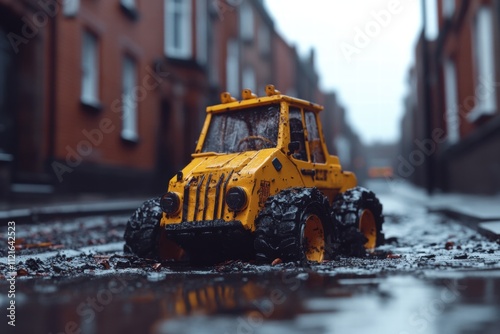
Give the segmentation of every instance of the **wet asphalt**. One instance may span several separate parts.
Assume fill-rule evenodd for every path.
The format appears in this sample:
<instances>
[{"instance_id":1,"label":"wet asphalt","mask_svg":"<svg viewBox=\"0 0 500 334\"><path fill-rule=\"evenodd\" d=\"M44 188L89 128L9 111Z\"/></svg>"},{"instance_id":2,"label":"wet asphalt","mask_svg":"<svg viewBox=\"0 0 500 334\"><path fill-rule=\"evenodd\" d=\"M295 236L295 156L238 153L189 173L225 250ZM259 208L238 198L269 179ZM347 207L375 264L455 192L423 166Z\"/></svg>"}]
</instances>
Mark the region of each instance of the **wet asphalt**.
<instances>
[{"instance_id":1,"label":"wet asphalt","mask_svg":"<svg viewBox=\"0 0 500 334\"><path fill-rule=\"evenodd\" d=\"M8 326L9 284L5 279L10 277L5 248L0 249L0 287L0 333L322 333L497 333L500 326L500 246L498 242L489 240L468 228L439 215L428 213L424 207L390 192L389 188L381 182L371 184L384 206L386 218L384 227L387 243L363 258L338 257L325 263L303 265L288 263L272 266L236 261L227 262L208 267L192 267L183 264L159 263L123 254L123 232L127 216L92 217L34 225L17 225L17 235L15 296L16 308L16 327ZM1 232L0 240L7 240L6 233Z\"/></svg>"}]
</instances>

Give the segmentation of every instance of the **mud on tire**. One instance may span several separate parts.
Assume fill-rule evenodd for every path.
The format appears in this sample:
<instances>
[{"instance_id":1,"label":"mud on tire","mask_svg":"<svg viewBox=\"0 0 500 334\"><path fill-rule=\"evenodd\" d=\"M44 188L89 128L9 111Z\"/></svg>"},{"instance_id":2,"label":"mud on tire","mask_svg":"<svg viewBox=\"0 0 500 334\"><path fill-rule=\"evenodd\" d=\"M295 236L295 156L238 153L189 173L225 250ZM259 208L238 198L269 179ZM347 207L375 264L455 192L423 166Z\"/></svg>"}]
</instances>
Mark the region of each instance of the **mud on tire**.
<instances>
[{"instance_id":1,"label":"mud on tire","mask_svg":"<svg viewBox=\"0 0 500 334\"><path fill-rule=\"evenodd\" d=\"M154 198L144 202L135 212L130 218L127 223L124 236L125 242L124 251L127 253L132 253L140 257L155 259L159 257L159 230L160 226L159 225L162 215L162 211L160 207L160 198Z\"/></svg>"},{"instance_id":2,"label":"mud on tire","mask_svg":"<svg viewBox=\"0 0 500 334\"><path fill-rule=\"evenodd\" d=\"M303 232L306 217L311 214L319 218L323 227L323 237L327 240L331 236L332 230L332 226L328 212L329 205L326 197L317 188L292 188L284 190L276 195L269 197L264 208L259 214L256 220L255 240L254 245L256 253L256 260L261 263L270 263L277 258L279 258L284 261L307 261L304 247L306 247Z\"/></svg>"},{"instance_id":3,"label":"mud on tire","mask_svg":"<svg viewBox=\"0 0 500 334\"><path fill-rule=\"evenodd\" d=\"M337 221L334 230L334 242L332 245L335 254L362 257L366 255L365 243L369 243L366 234L371 238L371 244L375 247L384 243L384 235L382 232L382 226L384 219L382 212L382 206L379 200L373 192L361 187L355 187L337 195L331 209L331 217ZM360 230L360 221L363 213L370 214L373 221L374 228L369 231L364 227L364 234Z\"/></svg>"}]
</instances>

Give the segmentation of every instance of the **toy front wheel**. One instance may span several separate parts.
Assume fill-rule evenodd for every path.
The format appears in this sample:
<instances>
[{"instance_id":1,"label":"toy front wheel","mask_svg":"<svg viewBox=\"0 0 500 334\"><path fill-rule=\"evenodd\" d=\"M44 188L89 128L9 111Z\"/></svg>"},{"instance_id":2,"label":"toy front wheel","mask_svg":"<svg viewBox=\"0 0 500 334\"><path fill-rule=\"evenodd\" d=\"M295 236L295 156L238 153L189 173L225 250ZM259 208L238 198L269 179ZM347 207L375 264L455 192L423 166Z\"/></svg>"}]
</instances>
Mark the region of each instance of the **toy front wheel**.
<instances>
[{"instance_id":1,"label":"toy front wheel","mask_svg":"<svg viewBox=\"0 0 500 334\"><path fill-rule=\"evenodd\" d=\"M153 198L143 203L128 220L124 236L125 242L124 251L127 253L133 253L139 257L144 258L167 260L182 260L185 255L184 251L176 244L166 238L166 231L160 228L160 222L162 215L162 211L160 207L160 198Z\"/></svg>"},{"instance_id":2,"label":"toy front wheel","mask_svg":"<svg viewBox=\"0 0 500 334\"><path fill-rule=\"evenodd\" d=\"M276 195L269 198L264 208L256 219L256 236L254 245L256 252L256 257L259 262L269 263L278 258L284 261L306 261L321 262L327 255L326 242L331 235L332 226L328 212L328 200L317 188L292 188L283 191Z\"/></svg>"}]
</instances>

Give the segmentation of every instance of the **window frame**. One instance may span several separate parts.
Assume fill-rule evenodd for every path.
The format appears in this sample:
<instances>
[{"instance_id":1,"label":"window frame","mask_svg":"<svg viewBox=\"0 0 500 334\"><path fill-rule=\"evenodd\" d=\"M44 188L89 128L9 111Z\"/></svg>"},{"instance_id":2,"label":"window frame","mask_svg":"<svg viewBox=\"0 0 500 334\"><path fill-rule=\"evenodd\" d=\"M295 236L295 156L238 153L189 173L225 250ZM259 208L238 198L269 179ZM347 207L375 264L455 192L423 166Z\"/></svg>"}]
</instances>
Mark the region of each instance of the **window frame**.
<instances>
[{"instance_id":1,"label":"window frame","mask_svg":"<svg viewBox=\"0 0 500 334\"><path fill-rule=\"evenodd\" d=\"M209 28L208 23L208 17L207 0L196 0L196 47L196 56L197 62L201 65L206 65L208 61L208 32L207 34Z\"/></svg>"},{"instance_id":2,"label":"window frame","mask_svg":"<svg viewBox=\"0 0 500 334\"><path fill-rule=\"evenodd\" d=\"M326 164L326 156L322 140L322 134L321 134L318 122L317 113L311 110L304 109L304 116L307 134L306 139L308 143L309 149L309 161L315 164ZM313 133L318 136L313 138ZM310 120L313 120L314 124L311 124ZM320 153L320 156L316 155Z\"/></svg>"},{"instance_id":3,"label":"window frame","mask_svg":"<svg viewBox=\"0 0 500 334\"><path fill-rule=\"evenodd\" d=\"M129 142L138 142L139 138L139 132L138 128L139 118L139 104L136 98L134 91L137 86L138 74L138 68L136 59L128 54L125 54L122 58L122 126L120 134L122 139Z\"/></svg>"},{"instance_id":4,"label":"window frame","mask_svg":"<svg viewBox=\"0 0 500 334\"><path fill-rule=\"evenodd\" d=\"M227 43L226 69L226 91L230 92L233 96L239 94L240 90L240 55L239 44L237 39L229 39Z\"/></svg>"},{"instance_id":5,"label":"window frame","mask_svg":"<svg viewBox=\"0 0 500 334\"><path fill-rule=\"evenodd\" d=\"M249 89L253 91L254 92L256 92L257 88L257 84L256 73L253 67L249 65L248 65L244 67L242 74L242 85L243 89Z\"/></svg>"},{"instance_id":6,"label":"window frame","mask_svg":"<svg viewBox=\"0 0 500 334\"><path fill-rule=\"evenodd\" d=\"M81 49L81 60L80 64L81 68L81 79L80 100L83 105L99 111L102 108L100 100L100 71L100 43L99 36L90 30L88 29L84 29L82 34Z\"/></svg>"},{"instance_id":7,"label":"window frame","mask_svg":"<svg viewBox=\"0 0 500 334\"><path fill-rule=\"evenodd\" d=\"M165 54L167 57L183 59L190 59L192 56L192 10L191 1L185 0L177 1L179 0L164 0L165 7L164 19L165 39L164 44L165 50ZM176 15L179 15L179 27L176 27ZM180 43L179 45L175 45L176 37ZM174 34L180 34L177 36Z\"/></svg>"},{"instance_id":8,"label":"window frame","mask_svg":"<svg viewBox=\"0 0 500 334\"><path fill-rule=\"evenodd\" d=\"M255 17L252 6L250 5L248 1L244 1L240 7L239 23L240 35L241 40L245 42L250 42L254 39Z\"/></svg>"},{"instance_id":9,"label":"window frame","mask_svg":"<svg viewBox=\"0 0 500 334\"><path fill-rule=\"evenodd\" d=\"M444 62L444 77L445 99L446 108L445 113L446 117L447 137L446 141L450 144L456 144L460 139L460 122L458 106L458 92L457 81L456 66L454 60L451 58L446 58Z\"/></svg>"},{"instance_id":10,"label":"window frame","mask_svg":"<svg viewBox=\"0 0 500 334\"><path fill-rule=\"evenodd\" d=\"M477 122L481 117L493 115L497 112L497 107L495 83L495 65L494 26L493 9L487 5L481 5L476 12L474 16L474 20L471 31L472 31L474 69L475 91L475 107L468 113L467 118L469 122Z\"/></svg>"}]
</instances>

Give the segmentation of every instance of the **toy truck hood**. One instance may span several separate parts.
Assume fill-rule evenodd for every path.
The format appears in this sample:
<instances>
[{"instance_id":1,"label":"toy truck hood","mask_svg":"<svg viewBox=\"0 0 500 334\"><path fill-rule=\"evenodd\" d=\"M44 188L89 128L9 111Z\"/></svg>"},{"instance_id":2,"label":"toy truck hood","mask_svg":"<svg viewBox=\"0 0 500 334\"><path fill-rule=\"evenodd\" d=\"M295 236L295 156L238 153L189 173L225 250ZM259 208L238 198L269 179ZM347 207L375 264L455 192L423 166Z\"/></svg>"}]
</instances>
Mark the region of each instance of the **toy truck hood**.
<instances>
[{"instance_id":1,"label":"toy truck hood","mask_svg":"<svg viewBox=\"0 0 500 334\"><path fill-rule=\"evenodd\" d=\"M195 155L193 160L185 169L186 172L192 175L196 175L216 172L221 171L231 170L235 172L239 172L254 160L267 160L266 157L270 156L275 149L264 149L266 150L254 151L248 151L239 153L218 155Z\"/></svg>"}]
</instances>

